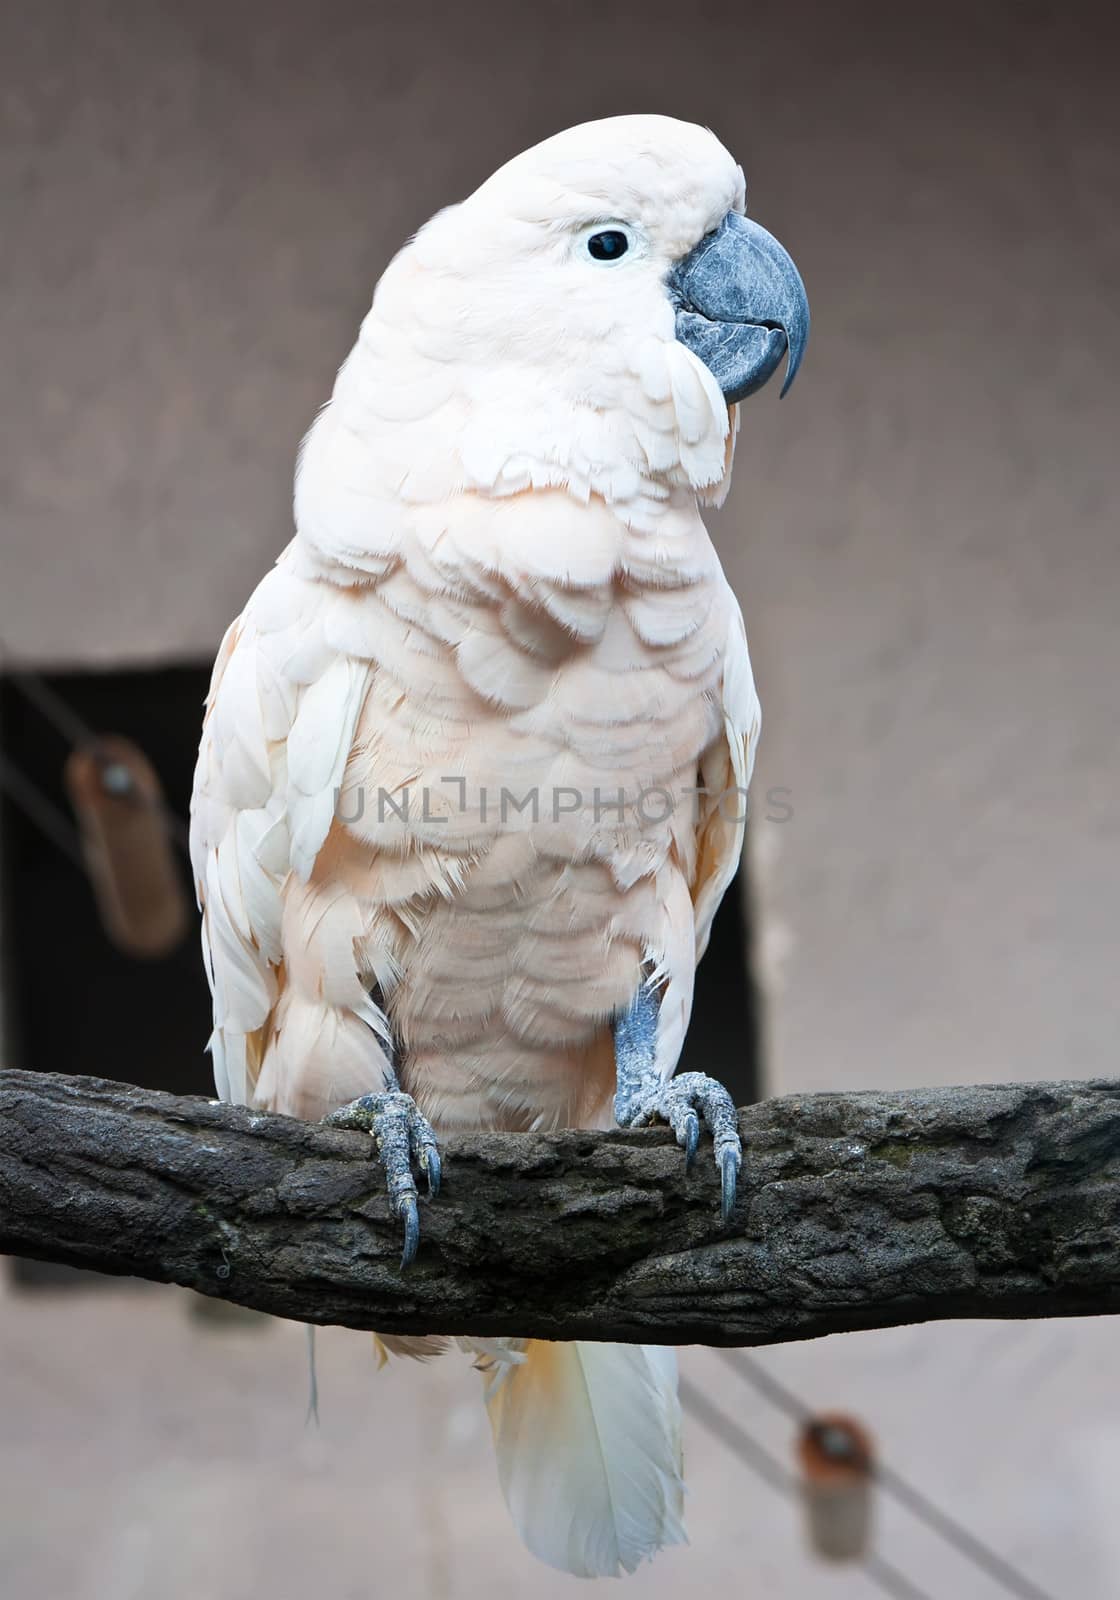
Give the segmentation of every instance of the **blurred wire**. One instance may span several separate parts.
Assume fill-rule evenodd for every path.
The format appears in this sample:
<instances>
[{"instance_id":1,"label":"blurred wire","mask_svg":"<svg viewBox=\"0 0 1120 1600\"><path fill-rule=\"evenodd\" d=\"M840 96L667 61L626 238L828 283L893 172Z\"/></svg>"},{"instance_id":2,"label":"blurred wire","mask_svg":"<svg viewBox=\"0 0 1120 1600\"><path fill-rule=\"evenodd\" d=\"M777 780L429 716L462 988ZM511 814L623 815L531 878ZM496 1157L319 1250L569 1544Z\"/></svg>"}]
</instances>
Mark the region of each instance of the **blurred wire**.
<instances>
[{"instance_id":1,"label":"blurred wire","mask_svg":"<svg viewBox=\"0 0 1120 1600\"><path fill-rule=\"evenodd\" d=\"M43 679L28 669L12 665L8 670L10 681L70 745L97 744L97 735Z\"/></svg>"},{"instance_id":2,"label":"blurred wire","mask_svg":"<svg viewBox=\"0 0 1120 1600\"><path fill-rule=\"evenodd\" d=\"M101 738L68 703L37 673L14 662L4 643L0 639L0 664L11 683L54 729L71 748L97 750L102 742ZM189 856L189 831L185 822L165 804L156 803L169 835L185 855ZM138 796L144 804L150 803Z\"/></svg>"},{"instance_id":3,"label":"blurred wire","mask_svg":"<svg viewBox=\"0 0 1120 1600\"><path fill-rule=\"evenodd\" d=\"M801 1484L796 1474L786 1467L739 1424L731 1419L686 1378L680 1377L679 1390L684 1407L774 1489L795 1501L801 1501ZM871 1554L859 1563L859 1567L876 1586L893 1600L932 1600L932 1596L912 1583L903 1573L879 1556Z\"/></svg>"},{"instance_id":4,"label":"blurred wire","mask_svg":"<svg viewBox=\"0 0 1120 1600\"><path fill-rule=\"evenodd\" d=\"M76 831L65 814L54 805L20 769L13 764L0 751L0 787L18 808L56 848L84 873L86 869Z\"/></svg>"},{"instance_id":5,"label":"blurred wire","mask_svg":"<svg viewBox=\"0 0 1120 1600\"><path fill-rule=\"evenodd\" d=\"M1018 1600L1054 1600L1053 1596L1026 1577L983 1541L932 1502L927 1496L890 1467L878 1462L875 1468L875 1481L962 1555ZM757 1360L740 1350L719 1349L715 1353L770 1403L801 1425L815 1414L797 1395L769 1373Z\"/></svg>"}]
</instances>

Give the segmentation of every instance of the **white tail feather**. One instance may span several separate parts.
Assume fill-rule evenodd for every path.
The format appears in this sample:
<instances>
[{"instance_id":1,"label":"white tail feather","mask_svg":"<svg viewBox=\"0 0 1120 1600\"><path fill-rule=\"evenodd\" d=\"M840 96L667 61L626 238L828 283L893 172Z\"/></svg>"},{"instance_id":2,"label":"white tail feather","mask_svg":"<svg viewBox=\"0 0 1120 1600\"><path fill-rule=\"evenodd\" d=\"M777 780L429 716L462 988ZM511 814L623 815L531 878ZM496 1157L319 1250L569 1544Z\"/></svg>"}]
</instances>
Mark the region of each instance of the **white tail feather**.
<instances>
[{"instance_id":1,"label":"white tail feather","mask_svg":"<svg viewBox=\"0 0 1120 1600\"><path fill-rule=\"evenodd\" d=\"M663 1347L530 1341L524 1345L524 1361L489 1374L487 1398L501 1485L519 1534L531 1552L550 1566L584 1577L615 1576L631 1571L662 1547L687 1541L682 1521L683 1491L675 1351Z\"/></svg>"}]
</instances>

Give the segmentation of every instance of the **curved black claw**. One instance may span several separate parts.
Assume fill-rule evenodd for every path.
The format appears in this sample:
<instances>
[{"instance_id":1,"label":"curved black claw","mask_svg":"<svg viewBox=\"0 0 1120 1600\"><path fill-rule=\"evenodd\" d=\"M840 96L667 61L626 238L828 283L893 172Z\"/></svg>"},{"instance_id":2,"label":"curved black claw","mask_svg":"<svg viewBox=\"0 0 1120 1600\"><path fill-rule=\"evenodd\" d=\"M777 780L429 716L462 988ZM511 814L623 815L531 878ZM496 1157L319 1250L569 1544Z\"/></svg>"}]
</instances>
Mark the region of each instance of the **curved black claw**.
<instances>
[{"instance_id":1,"label":"curved black claw","mask_svg":"<svg viewBox=\"0 0 1120 1600\"><path fill-rule=\"evenodd\" d=\"M668 1123L685 1153L686 1167L690 1167L699 1142L701 1118L712 1135L716 1162L720 1171L722 1220L727 1223L733 1209L742 1157L742 1148L737 1126L737 1115L731 1096L721 1083L705 1074L691 1072L641 1090L628 1107L624 1125L641 1126L659 1118Z\"/></svg>"},{"instance_id":2,"label":"curved black claw","mask_svg":"<svg viewBox=\"0 0 1120 1600\"><path fill-rule=\"evenodd\" d=\"M420 1232L418 1201L415 1192L401 1196L397 1202L397 1210L403 1221L404 1237L401 1260L402 1269L406 1268L415 1258L419 1246Z\"/></svg>"},{"instance_id":3,"label":"curved black claw","mask_svg":"<svg viewBox=\"0 0 1120 1600\"><path fill-rule=\"evenodd\" d=\"M686 1169L691 1167L700 1138L700 1123L696 1111L684 1097L665 1098L663 1103L652 1108L640 1119L649 1122L659 1115L669 1123L678 1144L685 1153Z\"/></svg>"},{"instance_id":4,"label":"curved black claw","mask_svg":"<svg viewBox=\"0 0 1120 1600\"><path fill-rule=\"evenodd\" d=\"M401 1265L404 1269L414 1260L419 1246L420 1228L417 1188L412 1170L413 1160L426 1175L429 1197L438 1195L442 1168L435 1133L430 1123L418 1110L412 1097L395 1088L381 1093L365 1095L333 1112L323 1120L327 1125L368 1132L375 1141L378 1158L385 1172L389 1197L394 1212L402 1221L404 1233Z\"/></svg>"},{"instance_id":5,"label":"curved black claw","mask_svg":"<svg viewBox=\"0 0 1120 1600\"><path fill-rule=\"evenodd\" d=\"M417 1111L409 1125L410 1147L412 1155L420 1169L426 1175L429 1198L435 1198L439 1192L442 1174L441 1160L434 1130L428 1120Z\"/></svg>"}]
</instances>

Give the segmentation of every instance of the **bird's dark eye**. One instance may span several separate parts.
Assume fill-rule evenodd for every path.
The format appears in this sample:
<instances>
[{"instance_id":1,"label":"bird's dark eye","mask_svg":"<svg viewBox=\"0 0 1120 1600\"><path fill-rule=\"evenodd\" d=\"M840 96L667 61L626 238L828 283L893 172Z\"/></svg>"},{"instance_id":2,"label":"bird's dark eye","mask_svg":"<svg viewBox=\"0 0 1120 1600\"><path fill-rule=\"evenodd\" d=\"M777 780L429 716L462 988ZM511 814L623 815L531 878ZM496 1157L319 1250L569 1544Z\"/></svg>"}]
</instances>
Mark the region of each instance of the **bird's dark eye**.
<instances>
[{"instance_id":1,"label":"bird's dark eye","mask_svg":"<svg viewBox=\"0 0 1120 1600\"><path fill-rule=\"evenodd\" d=\"M620 230L607 230L591 235L587 241L588 254L597 261L609 262L621 258L629 248L629 240L626 234Z\"/></svg>"}]
</instances>

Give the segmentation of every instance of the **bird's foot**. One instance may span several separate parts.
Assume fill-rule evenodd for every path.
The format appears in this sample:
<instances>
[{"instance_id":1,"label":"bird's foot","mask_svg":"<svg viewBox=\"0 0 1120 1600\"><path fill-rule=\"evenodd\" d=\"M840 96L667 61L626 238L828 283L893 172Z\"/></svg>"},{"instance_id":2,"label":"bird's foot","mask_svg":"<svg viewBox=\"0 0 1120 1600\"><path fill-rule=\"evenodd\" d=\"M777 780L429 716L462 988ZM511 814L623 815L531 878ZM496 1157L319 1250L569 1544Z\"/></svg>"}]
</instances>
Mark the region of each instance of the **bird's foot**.
<instances>
[{"instance_id":1,"label":"bird's foot","mask_svg":"<svg viewBox=\"0 0 1120 1600\"><path fill-rule=\"evenodd\" d=\"M411 1096L396 1088L366 1095L330 1113L323 1121L326 1126L362 1131L370 1134L376 1145L378 1158L385 1171L391 1206L403 1222L404 1238L401 1265L406 1268L416 1256L420 1233L417 1186L413 1174L413 1162L426 1175L429 1198L438 1195L441 1178L441 1162L435 1133L428 1119L419 1112Z\"/></svg>"},{"instance_id":2,"label":"bird's foot","mask_svg":"<svg viewBox=\"0 0 1120 1600\"><path fill-rule=\"evenodd\" d=\"M666 1081L640 1087L623 1111L618 1111L617 1120L621 1126L640 1127L659 1119L668 1123L685 1153L686 1167L690 1167L698 1147L702 1119L713 1137L715 1159L721 1174L721 1205L723 1222L727 1222L733 1206L742 1156L742 1147L737 1125L737 1114L731 1096L721 1083L706 1074L688 1071Z\"/></svg>"}]
</instances>

